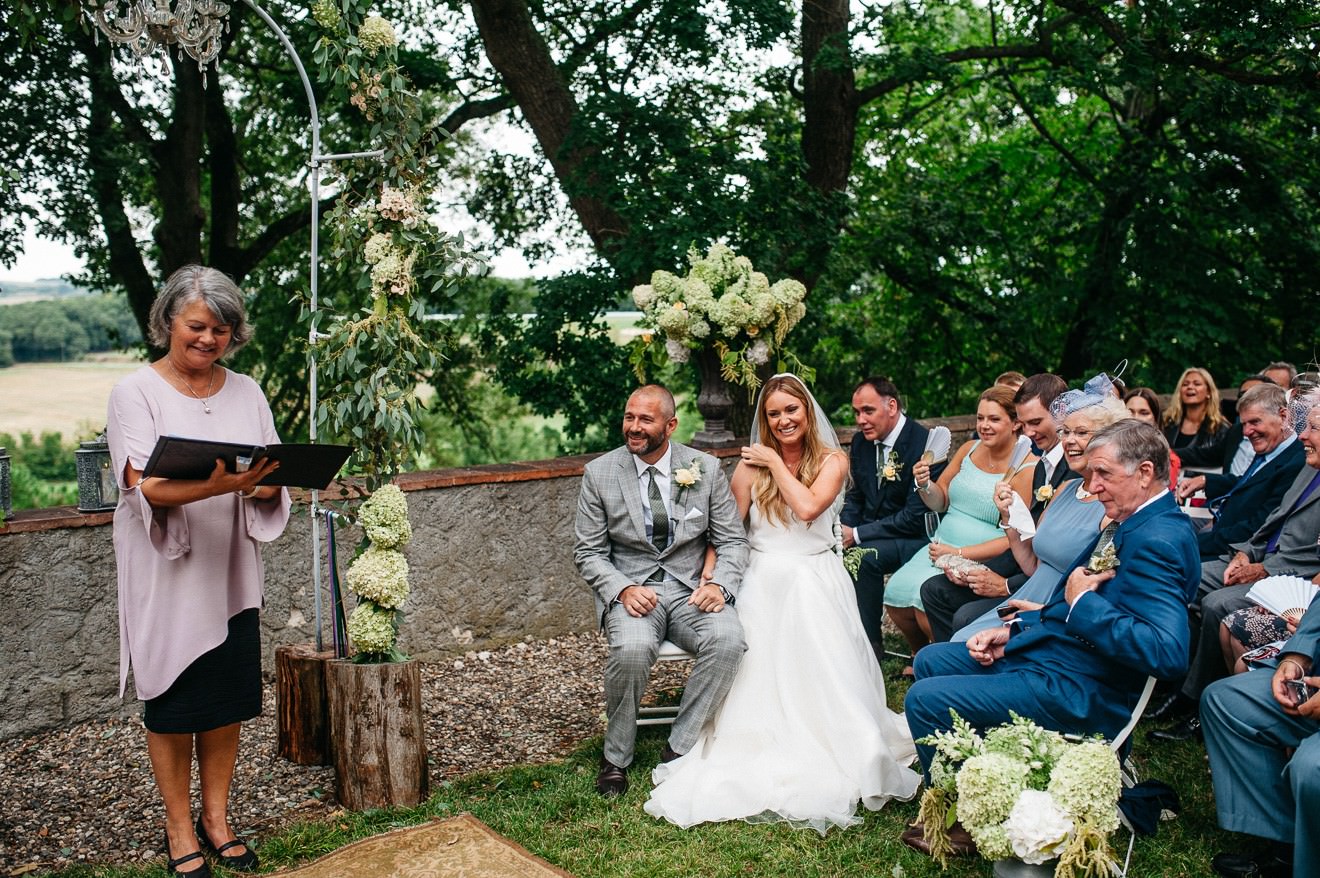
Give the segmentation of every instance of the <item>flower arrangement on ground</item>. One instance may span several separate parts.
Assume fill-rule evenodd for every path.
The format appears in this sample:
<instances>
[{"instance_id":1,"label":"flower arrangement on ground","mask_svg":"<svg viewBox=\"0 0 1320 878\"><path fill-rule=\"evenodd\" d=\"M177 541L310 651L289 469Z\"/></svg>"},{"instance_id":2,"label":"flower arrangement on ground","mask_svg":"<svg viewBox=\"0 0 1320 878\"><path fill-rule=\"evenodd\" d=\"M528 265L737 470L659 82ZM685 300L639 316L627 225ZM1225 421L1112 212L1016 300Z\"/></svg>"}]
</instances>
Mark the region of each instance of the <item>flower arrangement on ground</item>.
<instances>
[{"instance_id":1,"label":"flower arrangement on ground","mask_svg":"<svg viewBox=\"0 0 1320 878\"><path fill-rule=\"evenodd\" d=\"M953 711L954 728L917 741L935 748L930 770L930 783L921 800L919 816L933 856L945 865L950 849L947 829L957 820L969 831L981 855L991 860L1015 858L1034 865L1056 860L1055 878L1098 878L1119 872L1108 838L1119 825L1117 801L1122 787L1119 760L1102 739L1074 743L1014 713L1011 721L981 735Z\"/></svg>"},{"instance_id":2,"label":"flower arrangement on ground","mask_svg":"<svg viewBox=\"0 0 1320 878\"><path fill-rule=\"evenodd\" d=\"M782 348L786 336L805 314L805 286L792 277L771 282L765 274L755 271L749 258L736 255L728 246L716 242L704 256L694 247L688 251L689 272L682 278L667 271L654 271L650 284L636 286L631 293L643 316L643 325L649 329L634 346L630 360L640 380L645 381L646 363L661 366L667 361L688 362L691 352L711 347L719 354L724 379L753 389L760 384L756 368L769 363L773 354L802 367L793 355Z\"/></svg>"},{"instance_id":3,"label":"flower arrangement on ground","mask_svg":"<svg viewBox=\"0 0 1320 878\"><path fill-rule=\"evenodd\" d=\"M396 645L402 605L410 593L408 564L401 550L412 537L406 496L395 484L384 484L361 505L357 522L363 527L368 545L352 562L345 577L346 584L359 600L347 622L347 633L355 648L354 661L368 663L407 660Z\"/></svg>"}]
</instances>

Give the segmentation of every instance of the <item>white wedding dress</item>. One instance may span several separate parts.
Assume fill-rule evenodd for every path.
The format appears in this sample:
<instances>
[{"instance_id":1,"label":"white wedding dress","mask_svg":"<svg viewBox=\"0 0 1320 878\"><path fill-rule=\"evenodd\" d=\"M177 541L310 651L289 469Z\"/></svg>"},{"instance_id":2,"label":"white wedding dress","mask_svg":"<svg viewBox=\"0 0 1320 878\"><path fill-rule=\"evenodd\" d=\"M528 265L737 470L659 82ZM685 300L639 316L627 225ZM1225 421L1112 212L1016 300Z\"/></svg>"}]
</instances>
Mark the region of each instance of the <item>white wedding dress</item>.
<instances>
[{"instance_id":1,"label":"white wedding dress","mask_svg":"<svg viewBox=\"0 0 1320 878\"><path fill-rule=\"evenodd\" d=\"M825 834L830 827L860 824L857 803L876 811L892 798L910 799L919 787L920 775L908 767L916 753L903 715L887 709L883 679L859 617L853 585L834 549L834 510L829 510L808 526L794 517L786 527L763 520L754 503L750 515L750 557L736 603L748 647L723 706L691 752L654 770L655 787L645 806L646 812L684 827L712 821L785 822Z\"/></svg>"}]
</instances>

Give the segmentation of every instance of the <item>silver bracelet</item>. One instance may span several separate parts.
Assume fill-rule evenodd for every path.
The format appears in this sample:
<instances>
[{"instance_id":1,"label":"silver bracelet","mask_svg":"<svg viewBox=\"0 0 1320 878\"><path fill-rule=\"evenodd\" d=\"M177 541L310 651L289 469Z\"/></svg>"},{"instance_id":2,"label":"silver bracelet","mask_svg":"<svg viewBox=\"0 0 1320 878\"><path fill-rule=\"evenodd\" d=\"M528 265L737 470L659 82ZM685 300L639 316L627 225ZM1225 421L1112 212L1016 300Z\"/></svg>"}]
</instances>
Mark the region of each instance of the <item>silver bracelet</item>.
<instances>
[{"instance_id":1,"label":"silver bracelet","mask_svg":"<svg viewBox=\"0 0 1320 878\"><path fill-rule=\"evenodd\" d=\"M1303 666L1296 660L1289 658L1283 658L1279 660L1279 665L1281 666L1286 663L1291 664L1299 668L1303 676L1309 675L1309 670Z\"/></svg>"}]
</instances>

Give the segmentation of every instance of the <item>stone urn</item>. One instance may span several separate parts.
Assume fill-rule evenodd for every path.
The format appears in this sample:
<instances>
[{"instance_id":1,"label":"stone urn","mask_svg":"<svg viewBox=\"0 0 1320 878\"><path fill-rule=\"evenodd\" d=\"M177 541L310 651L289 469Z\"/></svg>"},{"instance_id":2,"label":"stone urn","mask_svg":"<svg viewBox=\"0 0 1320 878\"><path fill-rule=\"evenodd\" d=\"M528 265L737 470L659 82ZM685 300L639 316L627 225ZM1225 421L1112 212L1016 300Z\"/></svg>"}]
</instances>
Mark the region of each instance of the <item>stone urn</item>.
<instances>
[{"instance_id":1,"label":"stone urn","mask_svg":"<svg viewBox=\"0 0 1320 878\"><path fill-rule=\"evenodd\" d=\"M737 444L736 437L727 425L733 405L730 383L722 376L719 355L713 348L704 348L694 353L700 377L700 390L696 404L704 423L703 429L695 434L691 443L693 447L706 449L732 447Z\"/></svg>"}]
</instances>

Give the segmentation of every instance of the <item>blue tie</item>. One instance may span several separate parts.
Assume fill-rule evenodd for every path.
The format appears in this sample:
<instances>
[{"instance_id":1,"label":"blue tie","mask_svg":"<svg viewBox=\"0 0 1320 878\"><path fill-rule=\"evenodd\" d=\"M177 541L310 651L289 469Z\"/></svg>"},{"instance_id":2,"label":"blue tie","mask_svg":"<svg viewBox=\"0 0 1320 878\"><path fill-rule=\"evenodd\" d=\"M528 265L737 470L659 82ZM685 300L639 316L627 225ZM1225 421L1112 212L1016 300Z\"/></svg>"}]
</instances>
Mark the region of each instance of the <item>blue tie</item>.
<instances>
[{"instance_id":1,"label":"blue tie","mask_svg":"<svg viewBox=\"0 0 1320 878\"><path fill-rule=\"evenodd\" d=\"M1245 484L1250 477L1264 465L1266 454L1256 454L1249 466L1234 484L1228 492L1211 502L1210 509L1216 521L1217 521L1226 502L1235 492Z\"/></svg>"}]
</instances>

